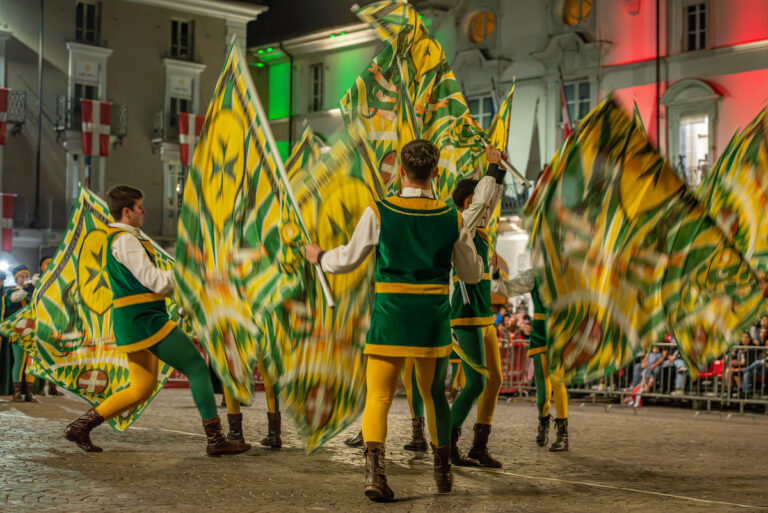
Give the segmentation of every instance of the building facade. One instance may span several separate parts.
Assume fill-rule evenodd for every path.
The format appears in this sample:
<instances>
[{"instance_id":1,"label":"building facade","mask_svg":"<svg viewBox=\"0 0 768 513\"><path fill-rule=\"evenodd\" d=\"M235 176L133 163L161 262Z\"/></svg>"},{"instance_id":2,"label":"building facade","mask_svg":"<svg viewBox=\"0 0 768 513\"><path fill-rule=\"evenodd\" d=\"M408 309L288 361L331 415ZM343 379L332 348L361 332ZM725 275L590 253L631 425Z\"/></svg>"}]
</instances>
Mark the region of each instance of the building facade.
<instances>
[{"instance_id":1,"label":"building facade","mask_svg":"<svg viewBox=\"0 0 768 513\"><path fill-rule=\"evenodd\" d=\"M0 87L8 87L14 99L24 95L26 111L23 121L9 126L9 135L0 155L0 191L15 194L14 253L1 255L7 266L19 262L35 266L41 255L51 254L58 243L80 183L86 184L102 197L111 185L123 183L136 185L144 190L148 213L145 230L150 236L172 240L175 234L185 169L181 165L179 150L178 113L204 114L224 62L229 42L234 35L245 52L247 24L267 9L259 5L213 0L45 0L41 3L24 0L0 0ZM81 99L111 102L108 157L83 155ZM42 28L42 123L38 125L38 60ZM37 179L38 126L40 130L39 184Z\"/></svg>"},{"instance_id":2,"label":"building facade","mask_svg":"<svg viewBox=\"0 0 768 513\"><path fill-rule=\"evenodd\" d=\"M768 102L768 1L749 0L413 0L414 5L444 49L476 120L487 127L499 102L514 82L516 86L508 151L512 164L535 178L563 141L563 98L573 127L609 92L631 114L635 101L649 136L691 186L696 186L739 127L744 127ZM365 27L349 24L282 40L275 35L249 49L261 95L269 98L270 118L287 149L289 132L294 140L305 117L323 137L343 127L337 111L339 99L380 48ZM503 234L498 242L514 273L518 259L523 267L525 256L518 257L526 243L514 229L506 238ZM521 191L510 182L505 194L505 213L513 215L519 212ZM296 50L279 53L280 47Z\"/></svg>"}]
</instances>

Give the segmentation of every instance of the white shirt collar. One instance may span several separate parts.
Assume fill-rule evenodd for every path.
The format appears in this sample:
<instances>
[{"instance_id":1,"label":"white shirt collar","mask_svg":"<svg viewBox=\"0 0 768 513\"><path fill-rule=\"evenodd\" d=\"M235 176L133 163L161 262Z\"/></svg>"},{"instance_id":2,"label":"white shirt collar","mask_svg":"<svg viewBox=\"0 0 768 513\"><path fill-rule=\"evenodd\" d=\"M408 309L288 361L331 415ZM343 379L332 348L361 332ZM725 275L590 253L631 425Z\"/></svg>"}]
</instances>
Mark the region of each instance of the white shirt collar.
<instances>
[{"instance_id":1,"label":"white shirt collar","mask_svg":"<svg viewBox=\"0 0 768 513\"><path fill-rule=\"evenodd\" d=\"M121 223L111 223L110 226L111 227L119 228L129 232L138 238L140 237L140 230L137 228L127 224Z\"/></svg>"},{"instance_id":2,"label":"white shirt collar","mask_svg":"<svg viewBox=\"0 0 768 513\"><path fill-rule=\"evenodd\" d=\"M425 189L410 187L404 187L399 196L407 198L418 197L424 197L434 199L434 193L430 190Z\"/></svg>"}]
</instances>

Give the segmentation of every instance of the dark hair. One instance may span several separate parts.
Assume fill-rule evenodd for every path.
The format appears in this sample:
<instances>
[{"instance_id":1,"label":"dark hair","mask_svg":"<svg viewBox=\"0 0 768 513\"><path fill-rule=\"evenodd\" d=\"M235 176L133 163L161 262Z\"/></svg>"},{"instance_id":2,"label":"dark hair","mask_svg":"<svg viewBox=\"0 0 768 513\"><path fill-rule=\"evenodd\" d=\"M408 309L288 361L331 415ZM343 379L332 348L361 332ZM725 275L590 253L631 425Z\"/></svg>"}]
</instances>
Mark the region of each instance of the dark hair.
<instances>
[{"instance_id":1,"label":"dark hair","mask_svg":"<svg viewBox=\"0 0 768 513\"><path fill-rule=\"evenodd\" d=\"M452 195L454 206L458 209L463 209L466 199L474 193L478 180L474 179L464 179L459 181L456 185Z\"/></svg>"},{"instance_id":2,"label":"dark hair","mask_svg":"<svg viewBox=\"0 0 768 513\"><path fill-rule=\"evenodd\" d=\"M123 208L133 209L136 202L144 198L143 192L139 189L124 185L118 185L111 188L107 194L107 201L110 212L115 221L119 221L122 217L122 212Z\"/></svg>"},{"instance_id":3,"label":"dark hair","mask_svg":"<svg viewBox=\"0 0 768 513\"><path fill-rule=\"evenodd\" d=\"M437 166L439 160L440 152L436 145L429 141L422 139L417 139L406 144L401 151L401 162L407 176L412 180L422 182L428 181L432 173Z\"/></svg>"}]
</instances>

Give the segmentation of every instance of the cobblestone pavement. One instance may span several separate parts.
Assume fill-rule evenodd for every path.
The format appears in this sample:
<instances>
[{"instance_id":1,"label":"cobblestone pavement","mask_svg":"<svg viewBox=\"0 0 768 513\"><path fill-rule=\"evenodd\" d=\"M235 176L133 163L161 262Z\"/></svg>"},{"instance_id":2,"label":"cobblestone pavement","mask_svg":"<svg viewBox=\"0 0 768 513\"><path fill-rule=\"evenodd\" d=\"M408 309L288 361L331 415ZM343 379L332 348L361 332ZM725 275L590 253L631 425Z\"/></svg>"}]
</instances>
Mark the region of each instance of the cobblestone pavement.
<instances>
[{"instance_id":1,"label":"cobblestone pavement","mask_svg":"<svg viewBox=\"0 0 768 513\"><path fill-rule=\"evenodd\" d=\"M415 456L401 449L411 431L405 399L396 399L389 417L388 473L399 502L390 505L370 503L362 494L363 468L361 453L343 445L341 435L310 457L305 456L292 425L284 420L284 449L271 451L258 446L246 455L222 458L206 458L201 424L187 390L164 390L130 430L118 434L103 426L94 431L94 440L106 450L102 453L85 454L60 437L63 427L87 407L77 398L41 398L41 404L10 403L0 398L0 512L78 511L225 511L230 512L347 511L768 511L768 416L721 421L717 416L694 417L690 410L647 407L634 416L630 410L570 406L571 451L555 455L534 445L536 410L530 403L499 403L491 440L492 451L506 464L502 470L454 469L455 492L437 496L431 473L431 455ZM266 431L265 396L260 392L254 405L243 410L246 437L255 443ZM471 424L468 420L463 441L466 448L471 438Z\"/></svg>"}]
</instances>

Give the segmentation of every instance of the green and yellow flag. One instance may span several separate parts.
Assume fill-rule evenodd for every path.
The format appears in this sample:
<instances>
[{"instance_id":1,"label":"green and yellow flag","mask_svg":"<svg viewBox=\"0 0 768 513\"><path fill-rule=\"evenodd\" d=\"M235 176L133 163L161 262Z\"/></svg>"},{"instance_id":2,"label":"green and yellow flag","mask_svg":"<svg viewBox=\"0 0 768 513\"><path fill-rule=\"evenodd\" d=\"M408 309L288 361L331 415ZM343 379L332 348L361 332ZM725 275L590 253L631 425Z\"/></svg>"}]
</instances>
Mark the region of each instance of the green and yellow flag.
<instances>
[{"instance_id":1,"label":"green and yellow flag","mask_svg":"<svg viewBox=\"0 0 768 513\"><path fill-rule=\"evenodd\" d=\"M510 89L504 100L497 111L487 132L487 138L490 144L504 152L508 149L511 116L515 86L513 85ZM489 219L488 225L489 245L492 254L495 250L498 234L501 206L500 200L495 207ZM483 157L481 162L484 168L487 168L487 160Z\"/></svg>"},{"instance_id":2,"label":"green and yellow flag","mask_svg":"<svg viewBox=\"0 0 768 513\"><path fill-rule=\"evenodd\" d=\"M764 303L756 276L716 224L646 138L644 131L609 98L600 103L583 121L553 159L525 210L532 236L533 265L542 298L551 311L547 321L551 341L548 349L552 371L561 366L570 380L587 380L614 372L672 330L693 377L697 376L697 367L723 354L734 341L734 336L750 325Z\"/></svg>"},{"instance_id":3,"label":"green and yellow flag","mask_svg":"<svg viewBox=\"0 0 768 513\"><path fill-rule=\"evenodd\" d=\"M441 199L448 200L456 182L479 171L478 159L483 155L483 132L469 112L459 84L450 68L440 45L429 32L415 9L406 2L384 0L373 3L357 10L358 17L372 27L387 44L357 80L341 101L342 116L348 127L357 118L363 123L373 147L382 182L386 184L388 192L398 192L399 184L396 177L399 166L399 148L414 138L420 137L432 141L441 149L440 172L435 184L436 194Z\"/></svg>"},{"instance_id":4,"label":"green and yellow flag","mask_svg":"<svg viewBox=\"0 0 768 513\"><path fill-rule=\"evenodd\" d=\"M89 190L81 187L63 239L51 262L36 285L30 305L3 322L2 333L15 334L35 363L32 373L76 393L95 406L130 383L126 354L117 350L112 332L111 316L112 294L106 271L106 241L108 224L111 220L107 205ZM158 372L158 382L150 399L120 416L107 420L117 432L126 429L141 413L162 387L172 371L172 367L161 363ZM158 256L157 263L161 269L170 269L174 262L160 247L153 243ZM175 316L176 306L168 299L170 315Z\"/></svg>"},{"instance_id":5,"label":"green and yellow flag","mask_svg":"<svg viewBox=\"0 0 768 513\"><path fill-rule=\"evenodd\" d=\"M297 273L304 279L302 292L260 318L266 343L263 348L265 370L281 390L281 405L296 424L309 453L344 429L359 415L364 404L365 378L362 353L369 324L373 298L373 258L369 257L364 264L350 273L327 276L336 306L331 308L323 295L316 275L303 260ZM364 130L358 127L346 134L314 163L293 173L291 180L299 208L307 227L310 239L324 248L333 248L348 242L362 213L377 195L377 187L371 184L372 170L366 163L370 149L364 139Z\"/></svg>"},{"instance_id":6,"label":"green and yellow flag","mask_svg":"<svg viewBox=\"0 0 768 513\"><path fill-rule=\"evenodd\" d=\"M766 214L768 207L768 110L763 109L743 131L735 135L713 167L707 174L696 192L697 199L707 208L711 217L716 220L728 239L741 254L752 269L761 280L766 280L768 271L768 218Z\"/></svg>"},{"instance_id":7,"label":"green and yellow flag","mask_svg":"<svg viewBox=\"0 0 768 513\"><path fill-rule=\"evenodd\" d=\"M176 275L179 297L209 355L212 366L232 395L244 404L251 404L253 388L253 369L257 365L258 349L255 337L259 329L254 319L254 312L277 305L300 285L298 278L289 280L291 262L296 260L295 249L289 245L301 229L295 221L296 214L286 192L279 154L270 139L271 133L245 61L233 41L209 106L186 184L178 231Z\"/></svg>"}]
</instances>

